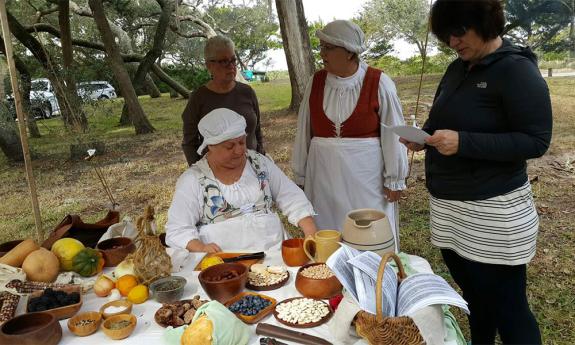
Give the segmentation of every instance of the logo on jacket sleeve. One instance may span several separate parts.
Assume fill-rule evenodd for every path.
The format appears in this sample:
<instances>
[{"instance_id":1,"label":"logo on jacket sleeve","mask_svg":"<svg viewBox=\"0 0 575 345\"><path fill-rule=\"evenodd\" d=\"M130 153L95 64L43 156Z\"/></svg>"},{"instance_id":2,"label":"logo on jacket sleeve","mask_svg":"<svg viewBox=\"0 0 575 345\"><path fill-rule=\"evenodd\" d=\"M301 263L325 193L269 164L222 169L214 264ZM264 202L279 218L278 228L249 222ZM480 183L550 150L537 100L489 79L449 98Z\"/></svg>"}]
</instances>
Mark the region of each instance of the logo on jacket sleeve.
<instances>
[{"instance_id":1,"label":"logo on jacket sleeve","mask_svg":"<svg viewBox=\"0 0 575 345\"><path fill-rule=\"evenodd\" d=\"M486 89L487 87L487 82L484 81L484 82L477 83L476 86L477 88Z\"/></svg>"}]
</instances>

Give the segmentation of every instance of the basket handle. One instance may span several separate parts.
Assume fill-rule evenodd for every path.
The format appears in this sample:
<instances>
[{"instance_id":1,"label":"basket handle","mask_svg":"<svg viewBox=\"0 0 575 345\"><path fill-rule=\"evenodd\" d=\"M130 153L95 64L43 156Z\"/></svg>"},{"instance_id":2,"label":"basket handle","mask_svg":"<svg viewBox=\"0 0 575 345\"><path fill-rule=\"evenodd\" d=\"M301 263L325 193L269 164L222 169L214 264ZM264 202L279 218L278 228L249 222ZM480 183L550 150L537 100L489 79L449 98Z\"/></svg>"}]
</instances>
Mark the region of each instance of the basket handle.
<instances>
[{"instance_id":1,"label":"basket handle","mask_svg":"<svg viewBox=\"0 0 575 345\"><path fill-rule=\"evenodd\" d=\"M399 270L398 275L400 281L404 279L407 275L405 273L403 265L399 257L393 252L388 253L384 254L380 263L377 276L376 287L376 316L378 320L383 320L382 303L382 284L383 276L385 269L386 265L390 258L393 258L397 265Z\"/></svg>"}]
</instances>

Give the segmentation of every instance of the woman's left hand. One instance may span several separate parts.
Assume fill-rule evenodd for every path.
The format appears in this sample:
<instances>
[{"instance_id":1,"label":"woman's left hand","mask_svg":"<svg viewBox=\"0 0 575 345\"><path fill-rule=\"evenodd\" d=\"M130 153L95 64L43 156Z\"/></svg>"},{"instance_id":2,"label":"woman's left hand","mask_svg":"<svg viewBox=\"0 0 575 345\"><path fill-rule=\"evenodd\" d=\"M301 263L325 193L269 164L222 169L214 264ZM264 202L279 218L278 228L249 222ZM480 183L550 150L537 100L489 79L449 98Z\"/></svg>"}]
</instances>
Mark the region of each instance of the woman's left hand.
<instances>
[{"instance_id":1,"label":"woman's left hand","mask_svg":"<svg viewBox=\"0 0 575 345\"><path fill-rule=\"evenodd\" d=\"M394 191L384 187L384 192L386 199L390 202L395 202L399 200L401 196L402 191L400 190Z\"/></svg>"},{"instance_id":2,"label":"woman's left hand","mask_svg":"<svg viewBox=\"0 0 575 345\"><path fill-rule=\"evenodd\" d=\"M425 139L426 144L434 147L443 155L448 156L456 154L458 151L459 139L459 135L457 131L449 130L436 130L433 135Z\"/></svg>"}]
</instances>

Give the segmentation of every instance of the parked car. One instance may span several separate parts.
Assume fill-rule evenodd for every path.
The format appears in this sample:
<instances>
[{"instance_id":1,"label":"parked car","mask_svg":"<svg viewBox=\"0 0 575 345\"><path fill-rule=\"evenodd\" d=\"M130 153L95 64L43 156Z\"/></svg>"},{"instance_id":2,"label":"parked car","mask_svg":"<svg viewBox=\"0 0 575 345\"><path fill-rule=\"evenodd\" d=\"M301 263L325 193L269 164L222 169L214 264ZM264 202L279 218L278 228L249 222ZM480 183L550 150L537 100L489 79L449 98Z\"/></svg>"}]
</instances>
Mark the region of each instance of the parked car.
<instances>
[{"instance_id":1,"label":"parked car","mask_svg":"<svg viewBox=\"0 0 575 345\"><path fill-rule=\"evenodd\" d=\"M32 116L37 119L42 118L49 118L60 114L60 108L51 83L48 79L44 78L32 79L31 84L30 99ZM8 95L6 99L8 109L13 115L16 119L16 114L13 95Z\"/></svg>"},{"instance_id":2,"label":"parked car","mask_svg":"<svg viewBox=\"0 0 575 345\"><path fill-rule=\"evenodd\" d=\"M112 99L117 97L115 89L108 82L104 81L91 81L89 82L81 82L77 84L78 95L85 101L95 100Z\"/></svg>"}]
</instances>

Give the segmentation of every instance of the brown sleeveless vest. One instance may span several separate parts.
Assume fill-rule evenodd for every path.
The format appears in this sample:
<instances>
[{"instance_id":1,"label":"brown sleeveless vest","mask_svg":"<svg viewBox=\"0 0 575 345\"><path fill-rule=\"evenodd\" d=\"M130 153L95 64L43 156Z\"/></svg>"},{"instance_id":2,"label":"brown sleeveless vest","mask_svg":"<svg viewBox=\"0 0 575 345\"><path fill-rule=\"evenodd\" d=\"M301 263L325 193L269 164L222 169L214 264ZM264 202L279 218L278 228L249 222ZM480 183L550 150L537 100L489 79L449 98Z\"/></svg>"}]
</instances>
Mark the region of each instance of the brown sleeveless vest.
<instances>
[{"instance_id":1,"label":"brown sleeveless vest","mask_svg":"<svg viewBox=\"0 0 575 345\"><path fill-rule=\"evenodd\" d=\"M363 82L358 101L353 112L347 120L342 123L340 133L340 137L351 138L367 138L380 136L380 119L378 114L379 108L378 94L379 82L382 71L368 66ZM311 131L313 136L329 138L336 137L335 125L326 115L323 109L323 104L325 83L327 76L327 70L319 70L314 76L310 97Z\"/></svg>"}]
</instances>

